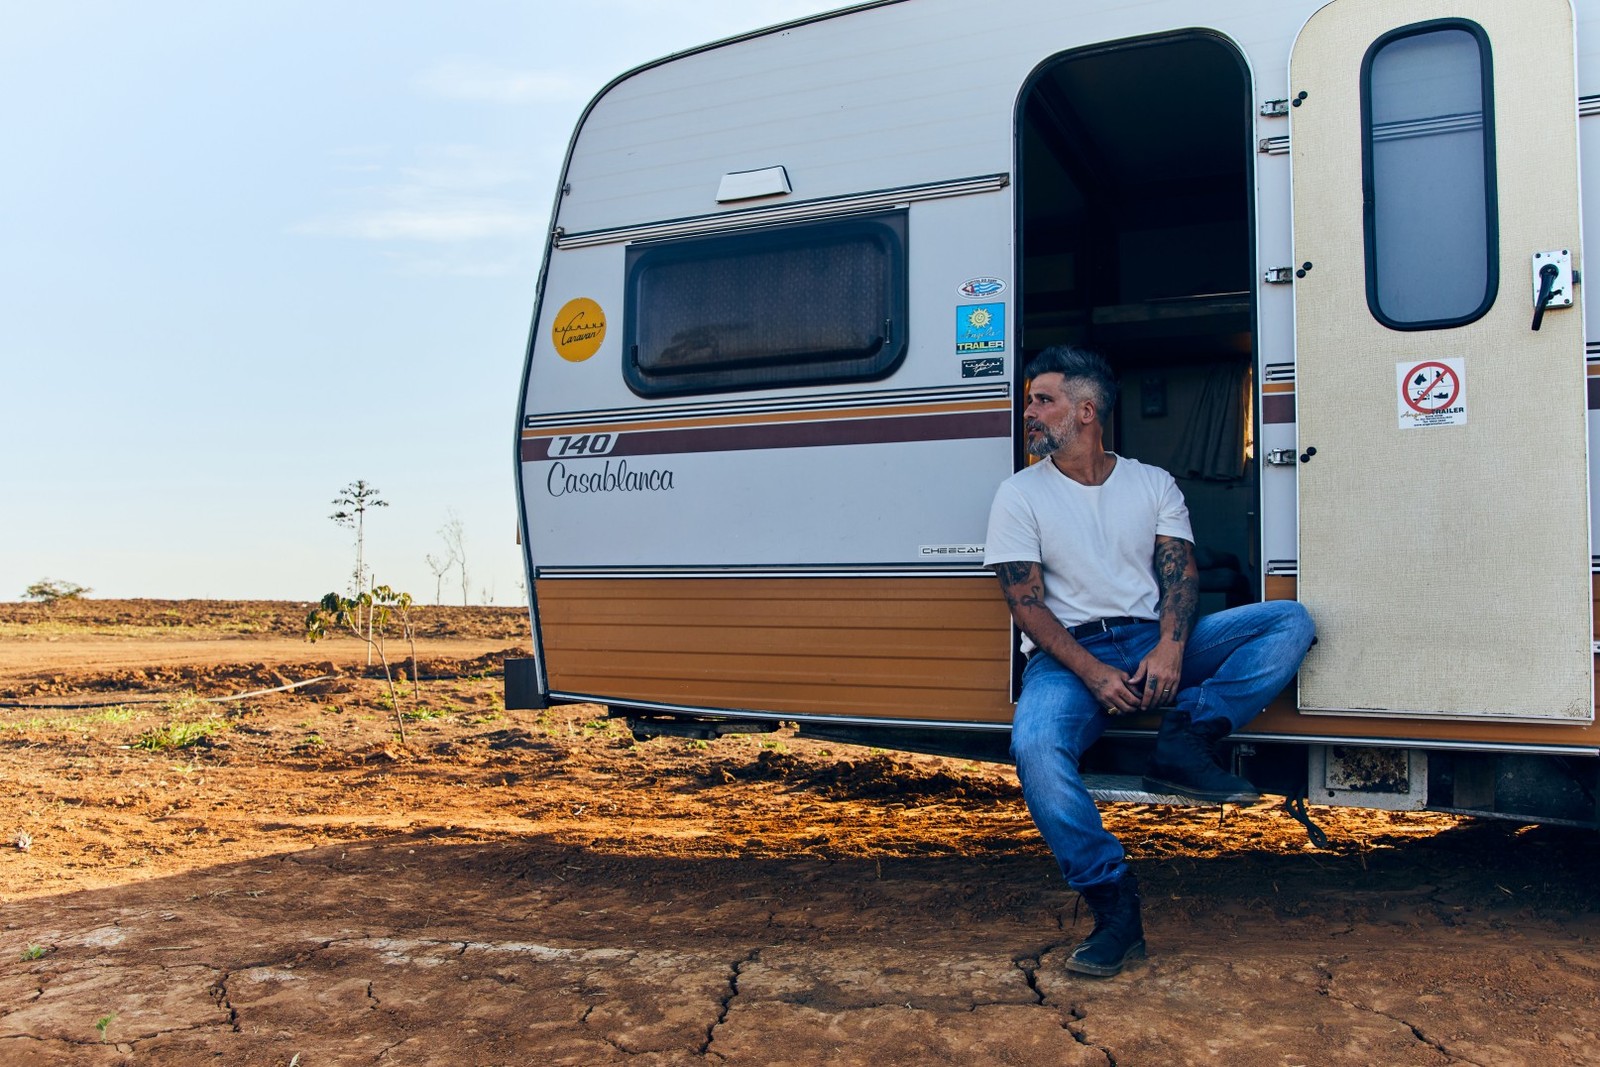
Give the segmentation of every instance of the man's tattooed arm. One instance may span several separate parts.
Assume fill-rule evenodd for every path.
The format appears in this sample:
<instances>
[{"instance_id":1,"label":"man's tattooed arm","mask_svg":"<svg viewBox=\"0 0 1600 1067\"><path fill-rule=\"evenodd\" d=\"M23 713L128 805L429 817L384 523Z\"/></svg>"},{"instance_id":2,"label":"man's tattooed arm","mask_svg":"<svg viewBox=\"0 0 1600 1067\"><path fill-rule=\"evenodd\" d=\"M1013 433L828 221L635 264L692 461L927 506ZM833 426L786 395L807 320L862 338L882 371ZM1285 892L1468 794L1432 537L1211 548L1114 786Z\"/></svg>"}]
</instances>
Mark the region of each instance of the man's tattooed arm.
<instances>
[{"instance_id":1,"label":"man's tattooed arm","mask_svg":"<svg viewBox=\"0 0 1600 1067\"><path fill-rule=\"evenodd\" d=\"M1163 635L1182 644L1186 642L1192 630L1198 606L1198 575L1191 542L1174 537L1158 536L1156 540L1154 562L1160 595L1157 607Z\"/></svg>"},{"instance_id":2,"label":"man's tattooed arm","mask_svg":"<svg viewBox=\"0 0 1600 1067\"><path fill-rule=\"evenodd\" d=\"M1008 604L1014 615L1019 607L1044 607L1044 593L1039 565L1035 562L1015 561L996 564L994 568Z\"/></svg>"},{"instance_id":3,"label":"man's tattooed arm","mask_svg":"<svg viewBox=\"0 0 1600 1067\"><path fill-rule=\"evenodd\" d=\"M1139 706L1140 696L1128 688L1126 673L1097 659L1072 637L1069 631L1046 605L1041 566L1038 562L1023 561L992 564L1017 627L1030 637L1038 648L1075 673L1108 711L1115 713L1131 711Z\"/></svg>"}]
</instances>

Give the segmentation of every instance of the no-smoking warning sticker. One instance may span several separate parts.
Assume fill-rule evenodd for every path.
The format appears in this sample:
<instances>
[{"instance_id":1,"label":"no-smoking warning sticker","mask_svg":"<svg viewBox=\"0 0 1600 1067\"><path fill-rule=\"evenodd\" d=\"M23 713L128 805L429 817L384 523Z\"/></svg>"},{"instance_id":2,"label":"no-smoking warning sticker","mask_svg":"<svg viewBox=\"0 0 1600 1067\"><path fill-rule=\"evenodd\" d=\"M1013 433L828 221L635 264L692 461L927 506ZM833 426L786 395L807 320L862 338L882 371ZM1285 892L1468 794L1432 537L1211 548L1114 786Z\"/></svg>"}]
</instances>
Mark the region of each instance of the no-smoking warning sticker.
<instances>
[{"instance_id":1,"label":"no-smoking warning sticker","mask_svg":"<svg viewBox=\"0 0 1600 1067\"><path fill-rule=\"evenodd\" d=\"M1467 409L1464 359L1444 358L1433 360L1396 363L1399 427L1403 429L1467 424Z\"/></svg>"}]
</instances>

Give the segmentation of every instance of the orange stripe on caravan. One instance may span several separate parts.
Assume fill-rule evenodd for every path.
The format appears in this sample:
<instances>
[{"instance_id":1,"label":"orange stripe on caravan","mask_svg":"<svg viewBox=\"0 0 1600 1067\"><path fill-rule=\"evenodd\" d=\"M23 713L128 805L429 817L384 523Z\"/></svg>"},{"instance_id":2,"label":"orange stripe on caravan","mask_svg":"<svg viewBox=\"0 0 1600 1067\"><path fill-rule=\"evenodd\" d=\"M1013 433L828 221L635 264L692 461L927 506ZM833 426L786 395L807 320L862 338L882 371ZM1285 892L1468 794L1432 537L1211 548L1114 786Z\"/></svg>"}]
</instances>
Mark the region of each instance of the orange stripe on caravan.
<instances>
[{"instance_id":1,"label":"orange stripe on caravan","mask_svg":"<svg viewBox=\"0 0 1600 1067\"><path fill-rule=\"evenodd\" d=\"M1264 394L1291 393L1295 392L1295 383L1290 382L1288 383L1267 383L1262 385L1261 389Z\"/></svg>"},{"instance_id":2,"label":"orange stripe on caravan","mask_svg":"<svg viewBox=\"0 0 1600 1067\"><path fill-rule=\"evenodd\" d=\"M885 407L871 407L683 418L621 423L604 423L523 430L523 438L538 438L603 433L615 433L690 428L753 425L772 423L891 417L898 416L1010 410L1010 400L1002 398L997 400L971 401Z\"/></svg>"},{"instance_id":3,"label":"orange stripe on caravan","mask_svg":"<svg viewBox=\"0 0 1600 1067\"><path fill-rule=\"evenodd\" d=\"M992 578L966 578L538 579L535 585L546 666L553 691L585 694L617 705L632 700L719 709L994 723L1009 722L1010 631L1008 610Z\"/></svg>"}]
</instances>

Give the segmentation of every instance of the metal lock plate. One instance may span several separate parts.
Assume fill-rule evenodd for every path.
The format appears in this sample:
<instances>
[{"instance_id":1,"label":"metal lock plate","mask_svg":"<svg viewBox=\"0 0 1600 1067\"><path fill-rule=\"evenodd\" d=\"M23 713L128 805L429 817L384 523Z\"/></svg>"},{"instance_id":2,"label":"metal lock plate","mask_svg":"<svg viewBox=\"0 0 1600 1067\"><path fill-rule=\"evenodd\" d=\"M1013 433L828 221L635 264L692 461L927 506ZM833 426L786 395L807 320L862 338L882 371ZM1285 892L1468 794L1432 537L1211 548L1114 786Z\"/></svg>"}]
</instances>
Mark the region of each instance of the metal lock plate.
<instances>
[{"instance_id":1,"label":"metal lock plate","mask_svg":"<svg viewBox=\"0 0 1600 1067\"><path fill-rule=\"evenodd\" d=\"M1544 268L1553 264L1558 270L1550 284L1550 295L1545 304L1545 308L1565 308L1574 305L1574 290L1570 249L1535 252L1531 258L1531 294L1535 305L1539 302L1545 281Z\"/></svg>"}]
</instances>

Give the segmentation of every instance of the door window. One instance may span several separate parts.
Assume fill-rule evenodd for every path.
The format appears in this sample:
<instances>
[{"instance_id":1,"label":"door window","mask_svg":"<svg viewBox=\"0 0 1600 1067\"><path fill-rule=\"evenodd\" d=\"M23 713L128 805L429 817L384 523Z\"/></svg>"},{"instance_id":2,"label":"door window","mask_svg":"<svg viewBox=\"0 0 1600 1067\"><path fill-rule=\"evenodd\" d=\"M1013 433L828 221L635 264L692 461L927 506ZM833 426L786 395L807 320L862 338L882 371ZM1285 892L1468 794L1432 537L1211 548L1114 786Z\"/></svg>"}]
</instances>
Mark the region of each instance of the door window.
<instances>
[{"instance_id":1,"label":"door window","mask_svg":"<svg viewBox=\"0 0 1600 1067\"><path fill-rule=\"evenodd\" d=\"M1488 41L1480 26L1464 20L1445 20L1402 28L1380 38L1366 54L1362 82L1367 289L1369 308L1379 321L1393 329L1418 330L1464 325L1481 317L1493 303L1498 280L1491 65Z\"/></svg>"}]
</instances>

